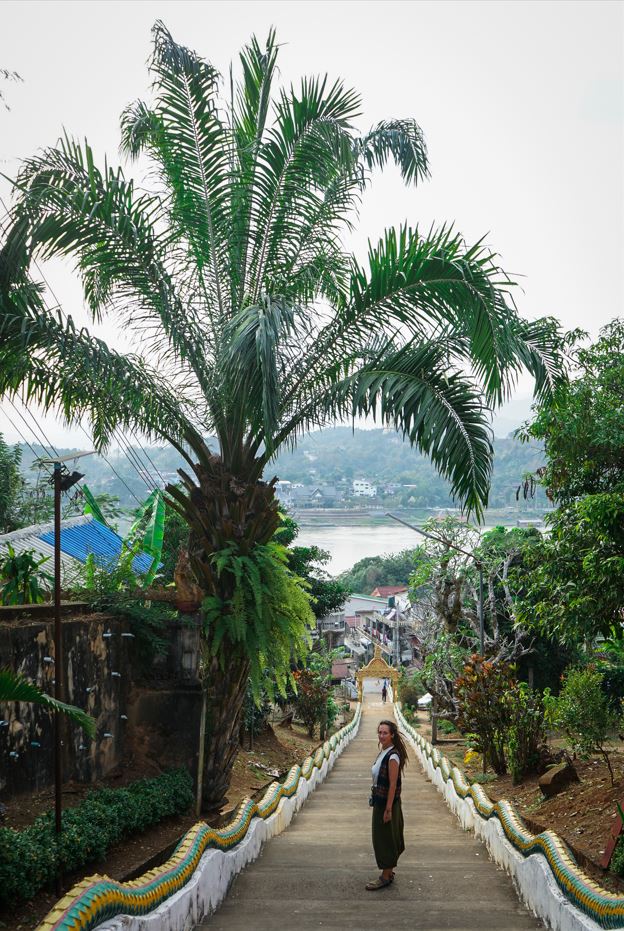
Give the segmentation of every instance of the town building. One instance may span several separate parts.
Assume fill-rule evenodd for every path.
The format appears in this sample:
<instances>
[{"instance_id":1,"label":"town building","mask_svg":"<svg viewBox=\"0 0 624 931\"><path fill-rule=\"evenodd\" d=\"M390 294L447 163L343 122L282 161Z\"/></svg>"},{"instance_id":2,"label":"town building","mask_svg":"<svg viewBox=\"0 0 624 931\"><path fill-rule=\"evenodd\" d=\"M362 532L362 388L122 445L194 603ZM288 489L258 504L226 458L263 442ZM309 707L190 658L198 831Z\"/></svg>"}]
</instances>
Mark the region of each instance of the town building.
<instances>
[{"instance_id":1,"label":"town building","mask_svg":"<svg viewBox=\"0 0 624 931\"><path fill-rule=\"evenodd\" d=\"M354 497L368 497L372 498L377 496L377 487L373 485L368 481L363 479L355 479L352 483L352 493Z\"/></svg>"}]
</instances>

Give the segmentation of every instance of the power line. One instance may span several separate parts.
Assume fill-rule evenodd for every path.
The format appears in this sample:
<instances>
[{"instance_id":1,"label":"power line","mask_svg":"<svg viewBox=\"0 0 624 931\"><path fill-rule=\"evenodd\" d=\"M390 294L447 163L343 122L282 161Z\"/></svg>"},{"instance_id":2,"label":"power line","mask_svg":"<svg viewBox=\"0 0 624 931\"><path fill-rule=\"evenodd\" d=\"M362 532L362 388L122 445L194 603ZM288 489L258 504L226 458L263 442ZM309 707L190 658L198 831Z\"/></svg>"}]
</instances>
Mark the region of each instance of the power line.
<instances>
[{"instance_id":1,"label":"power line","mask_svg":"<svg viewBox=\"0 0 624 931\"><path fill-rule=\"evenodd\" d=\"M38 443L43 449L46 456L52 457L45 443L42 443L40 438L35 431L26 420L21 412L10 397L7 396L6 399L13 408L15 412L23 422L27 430L33 435L35 443ZM37 458L41 458L39 455Z\"/></svg>"},{"instance_id":2,"label":"power line","mask_svg":"<svg viewBox=\"0 0 624 931\"><path fill-rule=\"evenodd\" d=\"M141 503L135 494L122 477L116 470L104 454L100 452L99 454L109 466L117 478L124 486L131 496L132 496L140 507ZM91 443L91 439L82 424L78 424L79 427Z\"/></svg>"},{"instance_id":3,"label":"power line","mask_svg":"<svg viewBox=\"0 0 624 931\"><path fill-rule=\"evenodd\" d=\"M3 408L2 410L3 414L14 429L20 437L22 441L31 451L36 461L40 460L40 456L29 442L24 436L14 422L9 416ZM44 467L51 477L52 474L49 469L45 466Z\"/></svg>"},{"instance_id":4,"label":"power line","mask_svg":"<svg viewBox=\"0 0 624 931\"><path fill-rule=\"evenodd\" d=\"M137 435L136 429L135 431L133 428L132 433L148 461L152 466L163 483L163 486L167 484L162 474L156 465L151 458L148 451L146 447L143 447Z\"/></svg>"},{"instance_id":5,"label":"power line","mask_svg":"<svg viewBox=\"0 0 624 931\"><path fill-rule=\"evenodd\" d=\"M22 399L22 404L26 412L34 423L40 434L43 438L47 447L53 451L56 457L59 457L60 455L58 451L48 438L42 426L38 424L34 416L30 410L27 406Z\"/></svg>"},{"instance_id":6,"label":"power line","mask_svg":"<svg viewBox=\"0 0 624 931\"><path fill-rule=\"evenodd\" d=\"M144 464L139 457L136 451L130 445L127 439L121 430L117 428L116 435L117 439L124 453L131 463L137 474L146 487L152 491L157 489L158 487L150 475L149 470L145 468Z\"/></svg>"}]
</instances>

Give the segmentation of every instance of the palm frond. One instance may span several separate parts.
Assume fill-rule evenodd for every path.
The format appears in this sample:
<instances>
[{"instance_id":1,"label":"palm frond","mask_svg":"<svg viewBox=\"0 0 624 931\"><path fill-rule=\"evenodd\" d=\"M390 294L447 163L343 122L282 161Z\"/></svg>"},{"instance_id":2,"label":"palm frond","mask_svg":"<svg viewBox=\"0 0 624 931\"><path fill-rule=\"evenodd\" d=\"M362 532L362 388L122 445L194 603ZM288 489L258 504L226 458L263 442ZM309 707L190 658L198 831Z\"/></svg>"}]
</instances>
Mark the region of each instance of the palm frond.
<instances>
[{"instance_id":1,"label":"palm frond","mask_svg":"<svg viewBox=\"0 0 624 931\"><path fill-rule=\"evenodd\" d=\"M566 370L562 363L562 338L559 322L552 318L541 318L535 321L527 321L520 319L514 319L512 329L513 353L513 364L518 370L523 367L534 377L534 396L540 403L553 395L559 386L567 380Z\"/></svg>"},{"instance_id":2,"label":"palm frond","mask_svg":"<svg viewBox=\"0 0 624 931\"><path fill-rule=\"evenodd\" d=\"M156 232L162 220L160 201L152 195L136 193L133 182L125 180L121 171L107 168L102 172L95 166L91 149L65 137L56 149L49 149L24 164L16 182L24 195L14 211L15 223L8 237L8 248L13 248L13 240L22 237L27 263L32 255L48 258L68 255L76 258L88 304L96 317L112 305L125 325L140 332L152 351L182 359L189 364L200 382L205 378L204 339L189 305L183 306L167 266L169 242Z\"/></svg>"},{"instance_id":3,"label":"palm frond","mask_svg":"<svg viewBox=\"0 0 624 931\"><path fill-rule=\"evenodd\" d=\"M508 333L510 320L514 313L505 300L512 283L496 263L495 256L480 243L468 247L461 236L446 226L425 236L404 225L399 230L389 229L375 247L370 246L366 269L353 260L349 298L319 335L312 363L313 369L317 359L327 358L328 353L348 355L354 343L375 333L384 332L389 336L400 331L408 341L418 335L427 338L432 335L452 332L458 336L465 335L467 356L483 386L488 403L501 400L510 385L506 382L507 362L514 355Z\"/></svg>"},{"instance_id":4,"label":"palm frond","mask_svg":"<svg viewBox=\"0 0 624 931\"><path fill-rule=\"evenodd\" d=\"M401 172L404 182L414 184L425 179L429 176L428 156L423 131L414 119L396 119L380 122L364 136L356 142L356 157L370 169L374 167L383 168L391 157Z\"/></svg>"},{"instance_id":5,"label":"palm frond","mask_svg":"<svg viewBox=\"0 0 624 931\"><path fill-rule=\"evenodd\" d=\"M94 439L98 448L106 447L117 425L127 428L137 425L152 437L167 436L178 443L197 432L192 422L184 413L185 400L182 394L173 394L154 371L139 357L122 355L112 350L103 342L76 328L71 318L65 320L59 311L48 310L41 298L41 290L31 283L13 279L8 271L4 253L0 251L0 394L19 395L25 400L39 403L44 410L60 410L68 423L78 422L86 414L92 423Z\"/></svg>"},{"instance_id":6,"label":"palm frond","mask_svg":"<svg viewBox=\"0 0 624 931\"><path fill-rule=\"evenodd\" d=\"M90 715L75 706L61 702L43 692L22 674L12 672L9 668L0 669L0 702L28 702L42 705L52 712L60 712L68 717L85 730L88 736L95 737L96 722Z\"/></svg>"},{"instance_id":7,"label":"palm frond","mask_svg":"<svg viewBox=\"0 0 624 931\"><path fill-rule=\"evenodd\" d=\"M157 153L164 176L168 182L172 205L171 220L189 242L194 261L201 272L205 295L216 302L211 314L214 326L218 317L224 318L229 291L225 283L229 268L228 254L231 225L230 196L230 168L231 134L220 118L216 96L221 78L216 69L189 49L176 43L164 24L159 21L154 25L154 51L151 63L155 96L153 124L158 128L152 137L153 151Z\"/></svg>"},{"instance_id":8,"label":"palm frond","mask_svg":"<svg viewBox=\"0 0 624 931\"><path fill-rule=\"evenodd\" d=\"M270 107L272 85L276 67L278 51L275 30L270 29L264 49L262 49L255 35L239 54L243 75L236 92L232 89L232 117L237 163L236 182L232 187L232 285L236 295L235 301L239 306L243 302L249 250L251 243L250 230L252 215L252 207L259 150L263 139Z\"/></svg>"},{"instance_id":9,"label":"palm frond","mask_svg":"<svg viewBox=\"0 0 624 931\"><path fill-rule=\"evenodd\" d=\"M267 272L275 263L275 256L289 240L298 243L301 224L317 213L322 193L335 177L337 166L346 160L352 165L354 158L350 129L352 121L359 112L360 98L339 81L328 87L327 78L303 80L299 94L293 89L281 94L276 106L276 119L258 153L258 167L256 172L252 220L255 233L254 246L249 268L250 292L253 301L262 290L270 290L270 277Z\"/></svg>"},{"instance_id":10,"label":"palm frond","mask_svg":"<svg viewBox=\"0 0 624 931\"><path fill-rule=\"evenodd\" d=\"M292 418L284 427L279 439L283 442L298 429L308 429L318 425L320 413L329 422L360 416L372 416L374 420L395 428L423 453L429 456L436 469L451 482L451 492L468 510L481 517L487 503L493 451L490 424L490 409L484 404L479 387L467 376L449 366L449 345L445 339L419 340L397 349L394 343L378 337L361 351L359 364L351 357L327 372L317 383L316 390L309 388L307 403L292 411Z\"/></svg>"}]
</instances>

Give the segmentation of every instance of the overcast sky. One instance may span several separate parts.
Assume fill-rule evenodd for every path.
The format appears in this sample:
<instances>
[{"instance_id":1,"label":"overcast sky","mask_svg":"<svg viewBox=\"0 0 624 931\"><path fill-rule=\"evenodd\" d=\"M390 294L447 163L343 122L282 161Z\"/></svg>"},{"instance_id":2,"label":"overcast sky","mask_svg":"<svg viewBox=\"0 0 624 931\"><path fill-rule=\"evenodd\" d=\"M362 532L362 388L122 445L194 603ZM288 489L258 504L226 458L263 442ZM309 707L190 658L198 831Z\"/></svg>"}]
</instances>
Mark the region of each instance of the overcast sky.
<instances>
[{"instance_id":1,"label":"overcast sky","mask_svg":"<svg viewBox=\"0 0 624 931\"><path fill-rule=\"evenodd\" d=\"M262 39L273 24L281 41L280 69L284 82L312 72L341 77L363 94L362 128L386 117L415 117L425 131L433 178L417 189L405 190L395 170L378 177L365 201L353 247L361 253L369 237L375 239L386 226L408 221L426 227L451 220L470 242L482 236L500 254L503 267L523 283L516 299L522 316L555 315L567 328L583 327L595 335L602 324L623 313L624 203L624 4L617 2L495 2L375 2L262 2L53 2L5 2L1 4L0 67L20 73L24 83L1 82L9 110L0 109L0 170L13 176L21 159L56 141L62 129L89 140L98 158L117 162L119 113L130 100L147 95L150 27L160 17L178 41L191 46L225 73L231 59L253 31ZM85 322L79 286L68 269L56 263L46 271L66 311ZM85 444L84 436L49 421L45 425L53 442ZM0 412L0 429L11 442L18 436ZM517 388L520 401L531 391L527 380ZM97 330L118 345L115 328ZM11 186L0 180L0 192L6 202Z\"/></svg>"}]
</instances>

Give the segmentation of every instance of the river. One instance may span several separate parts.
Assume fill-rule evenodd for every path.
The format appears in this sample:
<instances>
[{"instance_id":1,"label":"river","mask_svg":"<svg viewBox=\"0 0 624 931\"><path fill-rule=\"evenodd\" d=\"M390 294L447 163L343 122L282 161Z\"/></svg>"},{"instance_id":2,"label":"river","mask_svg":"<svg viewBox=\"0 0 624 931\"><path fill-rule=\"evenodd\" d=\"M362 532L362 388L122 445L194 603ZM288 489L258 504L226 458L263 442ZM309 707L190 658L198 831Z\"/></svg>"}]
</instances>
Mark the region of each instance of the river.
<instances>
[{"instance_id":1,"label":"river","mask_svg":"<svg viewBox=\"0 0 624 931\"><path fill-rule=\"evenodd\" d=\"M394 554L406 549L414 548L423 542L420 535L406 527L399 525L385 525L355 526L338 525L334 526L302 526L294 545L307 546L315 545L329 552L331 557L330 562L324 567L332 575L337 575L350 568L357 562L366 557ZM481 531L490 530L494 524L486 524Z\"/></svg>"},{"instance_id":2,"label":"river","mask_svg":"<svg viewBox=\"0 0 624 931\"><path fill-rule=\"evenodd\" d=\"M421 541L417 533L399 525L395 526L336 526L302 527L294 545L309 546L315 545L331 553L331 561L324 567L332 575L336 575L350 568L358 561L366 557L397 553L403 550L417 546Z\"/></svg>"}]
</instances>

